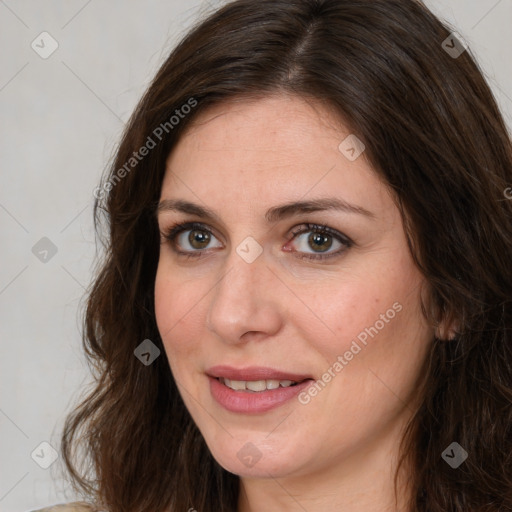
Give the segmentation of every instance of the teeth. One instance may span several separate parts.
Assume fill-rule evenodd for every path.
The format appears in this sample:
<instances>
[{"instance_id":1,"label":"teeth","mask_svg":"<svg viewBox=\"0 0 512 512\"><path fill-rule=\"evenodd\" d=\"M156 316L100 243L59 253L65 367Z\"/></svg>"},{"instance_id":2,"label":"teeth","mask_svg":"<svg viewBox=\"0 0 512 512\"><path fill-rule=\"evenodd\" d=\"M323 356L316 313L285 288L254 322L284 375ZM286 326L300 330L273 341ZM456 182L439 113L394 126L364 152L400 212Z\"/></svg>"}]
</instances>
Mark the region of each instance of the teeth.
<instances>
[{"instance_id":1,"label":"teeth","mask_svg":"<svg viewBox=\"0 0 512 512\"><path fill-rule=\"evenodd\" d=\"M224 378L218 379L228 387L234 390L239 391L262 392L260 391L271 390L276 389L280 387L288 387L292 385L296 384L296 382L289 380L282 380L280 381L275 379L252 381L241 381L231 380Z\"/></svg>"},{"instance_id":2,"label":"teeth","mask_svg":"<svg viewBox=\"0 0 512 512\"><path fill-rule=\"evenodd\" d=\"M259 381L249 381L245 383L245 387L249 390L257 392L266 390L266 382L265 380L261 380Z\"/></svg>"},{"instance_id":3,"label":"teeth","mask_svg":"<svg viewBox=\"0 0 512 512\"><path fill-rule=\"evenodd\" d=\"M266 383L266 388L270 390L279 388L280 384L280 381L278 380L267 380Z\"/></svg>"},{"instance_id":4,"label":"teeth","mask_svg":"<svg viewBox=\"0 0 512 512\"><path fill-rule=\"evenodd\" d=\"M233 389L236 390L245 390L246 388L246 383L243 381L241 381L231 380L229 384L225 384L227 385Z\"/></svg>"}]
</instances>

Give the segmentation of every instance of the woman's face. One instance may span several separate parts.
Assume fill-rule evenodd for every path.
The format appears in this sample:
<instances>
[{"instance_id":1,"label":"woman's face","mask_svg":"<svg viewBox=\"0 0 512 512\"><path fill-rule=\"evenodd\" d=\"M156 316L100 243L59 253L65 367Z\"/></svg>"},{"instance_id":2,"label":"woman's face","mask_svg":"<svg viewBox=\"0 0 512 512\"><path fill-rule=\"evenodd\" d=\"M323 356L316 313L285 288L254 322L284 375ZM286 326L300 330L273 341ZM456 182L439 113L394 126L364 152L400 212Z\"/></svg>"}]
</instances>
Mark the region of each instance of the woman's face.
<instances>
[{"instance_id":1,"label":"woman's face","mask_svg":"<svg viewBox=\"0 0 512 512\"><path fill-rule=\"evenodd\" d=\"M173 243L163 238L155 284L156 319L171 369L185 403L214 457L226 470L245 477L293 477L340 473L372 460L387 460L411 411L409 407L432 334L420 313L420 290L423 279L411 259L398 210L384 184L377 177L358 146L329 110L296 97L278 96L250 103L232 103L215 106L186 132L168 159L158 216L159 229L165 234L176 223L198 223L177 233Z\"/></svg>"}]
</instances>

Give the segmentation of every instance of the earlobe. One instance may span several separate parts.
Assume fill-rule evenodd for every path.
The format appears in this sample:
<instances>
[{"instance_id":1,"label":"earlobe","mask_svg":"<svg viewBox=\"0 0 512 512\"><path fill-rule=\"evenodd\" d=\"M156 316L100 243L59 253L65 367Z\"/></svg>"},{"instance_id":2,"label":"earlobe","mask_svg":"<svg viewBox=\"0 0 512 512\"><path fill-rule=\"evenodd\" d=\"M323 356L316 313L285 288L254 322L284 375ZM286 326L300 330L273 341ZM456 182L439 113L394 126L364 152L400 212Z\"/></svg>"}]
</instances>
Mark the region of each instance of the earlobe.
<instances>
[{"instance_id":1,"label":"earlobe","mask_svg":"<svg viewBox=\"0 0 512 512\"><path fill-rule=\"evenodd\" d=\"M427 286L421 290L422 310L429 320L433 328L434 335L438 340L447 341L455 340L460 333L460 326L461 324L459 315L455 314L449 307L445 305L441 306L433 297L432 290Z\"/></svg>"},{"instance_id":2,"label":"earlobe","mask_svg":"<svg viewBox=\"0 0 512 512\"><path fill-rule=\"evenodd\" d=\"M447 315L447 317L439 323L435 330L435 336L439 339L445 341L450 341L455 339L460 333L460 324L459 320L452 315Z\"/></svg>"}]
</instances>

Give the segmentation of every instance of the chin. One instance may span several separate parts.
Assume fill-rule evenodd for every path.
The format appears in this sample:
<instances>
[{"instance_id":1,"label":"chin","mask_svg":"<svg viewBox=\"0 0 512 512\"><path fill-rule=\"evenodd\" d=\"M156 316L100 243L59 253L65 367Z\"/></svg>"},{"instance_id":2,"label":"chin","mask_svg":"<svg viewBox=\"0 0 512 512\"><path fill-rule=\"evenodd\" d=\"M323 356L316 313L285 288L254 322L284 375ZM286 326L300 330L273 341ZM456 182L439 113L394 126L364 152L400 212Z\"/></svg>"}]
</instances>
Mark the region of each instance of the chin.
<instances>
[{"instance_id":1,"label":"chin","mask_svg":"<svg viewBox=\"0 0 512 512\"><path fill-rule=\"evenodd\" d=\"M304 456L303 447L293 447L283 445L280 439L276 438L276 445L271 445L267 439L263 442L257 440L251 441L251 436L244 436L242 440L230 437L225 443L215 442L215 447L207 443L213 456L220 466L229 472L241 477L256 478L285 477L298 472L305 466L307 462L297 459L297 452L302 454L301 460Z\"/></svg>"}]
</instances>

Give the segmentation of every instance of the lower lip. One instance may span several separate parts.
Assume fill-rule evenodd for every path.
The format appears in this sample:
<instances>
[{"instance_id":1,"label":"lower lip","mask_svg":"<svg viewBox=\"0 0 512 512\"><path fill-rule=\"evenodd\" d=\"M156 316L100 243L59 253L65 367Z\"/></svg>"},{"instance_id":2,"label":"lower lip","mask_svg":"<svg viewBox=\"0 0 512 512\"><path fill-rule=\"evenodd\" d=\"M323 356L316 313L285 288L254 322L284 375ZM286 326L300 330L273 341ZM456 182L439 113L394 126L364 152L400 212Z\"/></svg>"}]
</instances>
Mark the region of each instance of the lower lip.
<instances>
[{"instance_id":1,"label":"lower lip","mask_svg":"<svg viewBox=\"0 0 512 512\"><path fill-rule=\"evenodd\" d=\"M222 383L216 378L208 376L210 383L210 390L213 397L221 406L231 412L250 414L262 413L275 408L290 400L311 384L312 380L309 379L293 386L285 387L280 387L276 389L258 392L242 391L236 391L228 387Z\"/></svg>"}]
</instances>

